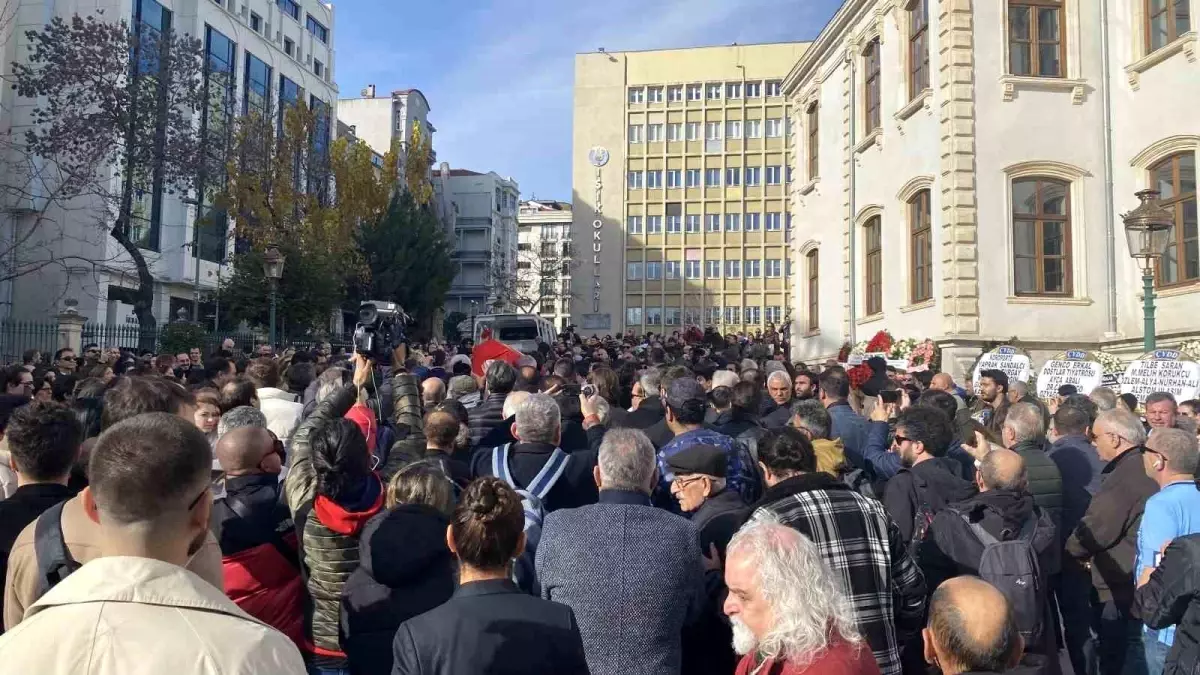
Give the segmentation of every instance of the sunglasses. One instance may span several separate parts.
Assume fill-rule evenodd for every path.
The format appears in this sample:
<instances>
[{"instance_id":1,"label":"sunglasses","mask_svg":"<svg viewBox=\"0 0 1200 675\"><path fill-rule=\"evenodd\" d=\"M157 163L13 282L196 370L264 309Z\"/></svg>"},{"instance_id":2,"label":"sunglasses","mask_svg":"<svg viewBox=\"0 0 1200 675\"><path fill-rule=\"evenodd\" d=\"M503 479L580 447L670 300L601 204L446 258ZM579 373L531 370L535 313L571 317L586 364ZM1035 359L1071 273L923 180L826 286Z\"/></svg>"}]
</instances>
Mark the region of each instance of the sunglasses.
<instances>
[{"instance_id":1,"label":"sunglasses","mask_svg":"<svg viewBox=\"0 0 1200 675\"><path fill-rule=\"evenodd\" d=\"M63 356L60 360L65 361L70 361L72 362L77 361L77 357L71 356L72 357L67 357Z\"/></svg>"},{"instance_id":2,"label":"sunglasses","mask_svg":"<svg viewBox=\"0 0 1200 675\"><path fill-rule=\"evenodd\" d=\"M905 437L898 434L893 436L893 444L897 445L902 444L906 442L915 442L915 440L910 438Z\"/></svg>"}]
</instances>

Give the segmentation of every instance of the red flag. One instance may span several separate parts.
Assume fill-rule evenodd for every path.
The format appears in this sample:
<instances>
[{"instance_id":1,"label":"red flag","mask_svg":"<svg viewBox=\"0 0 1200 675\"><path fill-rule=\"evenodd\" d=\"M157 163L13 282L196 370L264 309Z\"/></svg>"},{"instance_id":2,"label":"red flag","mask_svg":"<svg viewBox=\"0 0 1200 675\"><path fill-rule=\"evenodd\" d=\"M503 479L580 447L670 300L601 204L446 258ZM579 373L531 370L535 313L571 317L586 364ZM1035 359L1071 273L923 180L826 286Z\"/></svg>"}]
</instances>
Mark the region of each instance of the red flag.
<instances>
[{"instance_id":1,"label":"red flag","mask_svg":"<svg viewBox=\"0 0 1200 675\"><path fill-rule=\"evenodd\" d=\"M487 339L475 346L472 351L472 373L477 376L484 376L483 366L486 361L498 359L502 360L515 367L522 354L508 346L496 340Z\"/></svg>"}]
</instances>

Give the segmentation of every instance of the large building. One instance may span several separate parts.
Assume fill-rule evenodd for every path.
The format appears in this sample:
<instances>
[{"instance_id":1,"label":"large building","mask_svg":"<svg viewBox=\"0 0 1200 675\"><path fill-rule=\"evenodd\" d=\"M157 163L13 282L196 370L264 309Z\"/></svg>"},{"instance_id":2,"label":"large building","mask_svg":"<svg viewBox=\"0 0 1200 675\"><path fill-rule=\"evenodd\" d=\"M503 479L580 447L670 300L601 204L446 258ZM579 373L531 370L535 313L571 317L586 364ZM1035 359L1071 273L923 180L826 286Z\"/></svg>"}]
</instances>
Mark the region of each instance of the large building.
<instances>
[{"instance_id":1,"label":"large building","mask_svg":"<svg viewBox=\"0 0 1200 675\"><path fill-rule=\"evenodd\" d=\"M447 296L445 307L447 313L459 312L471 316L510 309L500 289L516 280L517 238L517 213L520 193L518 183L511 178L503 178L494 172L483 173L462 169L439 172L438 180L443 184L436 192L448 196L454 230L453 253L456 275Z\"/></svg>"},{"instance_id":2,"label":"large building","mask_svg":"<svg viewBox=\"0 0 1200 675\"><path fill-rule=\"evenodd\" d=\"M751 331L784 321L790 301L786 278L788 267L788 103L782 95L781 80L806 50L805 42L629 52L602 52L576 56L573 146L574 215L572 236L578 264L572 276L572 319L584 334L636 331L670 332L686 325L715 325L724 332Z\"/></svg>"},{"instance_id":3,"label":"large building","mask_svg":"<svg viewBox=\"0 0 1200 675\"><path fill-rule=\"evenodd\" d=\"M302 100L331 119L338 92L334 79L334 19L332 5L316 0L103 0L94 2L39 0L13 0L2 29L5 33L4 62L24 60L29 41L15 37L29 30L41 30L50 18L100 13L110 21L123 20L143 31L172 31L202 39L206 50L206 81L227 83L236 101L235 116L250 108L273 109ZM77 202L64 209L52 203L42 217L44 202L28 201L7 205L0 219L0 236L7 244L4 264L30 271L0 285L0 316L35 320L56 314L66 301L75 301L77 312L93 322L120 324L132 322L132 290L139 279L131 258L101 225L111 220L103 204ZM216 288L233 252L233 235L226 223L194 233L197 206L191 196L150 190L135 195L133 237L145 257L154 280L153 313L160 323L177 318L181 309L190 316L194 297L206 297ZM7 86L0 93L0 128L16 136L31 119L31 108ZM204 302L199 319L206 320L213 306Z\"/></svg>"},{"instance_id":4,"label":"large building","mask_svg":"<svg viewBox=\"0 0 1200 675\"><path fill-rule=\"evenodd\" d=\"M365 142L376 152L382 155L390 151L394 143L399 142L402 151L411 137L415 126L419 124L432 149L435 127L427 120L431 109L423 93L417 89L396 90L386 97L377 97L375 84L369 84L360 93L360 98L347 98L338 100L338 120L353 127L355 136ZM436 154L431 152L431 165L436 159Z\"/></svg>"},{"instance_id":5,"label":"large building","mask_svg":"<svg viewBox=\"0 0 1200 675\"><path fill-rule=\"evenodd\" d=\"M1200 241L1197 237L1196 156L1200 146L1200 66L1197 62L1197 4L1194 0L1086 2L1062 0L847 0L785 79L784 88L793 116L791 205L793 257L792 355L809 362L835 355L844 342L864 341L883 328L898 338L932 338L943 347L943 368L962 374L985 344L1015 337L1038 357L1069 348L1102 348L1128 354L1140 352L1142 341L1142 272L1129 254L1120 216L1138 205L1134 192L1155 187L1175 218L1170 250L1157 272L1159 344L1176 345L1200 331Z\"/></svg>"},{"instance_id":6,"label":"large building","mask_svg":"<svg viewBox=\"0 0 1200 675\"><path fill-rule=\"evenodd\" d=\"M538 315L548 320L561 330L571 325L572 271L576 267L571 239L572 217L571 204L552 200L530 200L520 202L518 217L518 236L516 309Z\"/></svg>"}]
</instances>

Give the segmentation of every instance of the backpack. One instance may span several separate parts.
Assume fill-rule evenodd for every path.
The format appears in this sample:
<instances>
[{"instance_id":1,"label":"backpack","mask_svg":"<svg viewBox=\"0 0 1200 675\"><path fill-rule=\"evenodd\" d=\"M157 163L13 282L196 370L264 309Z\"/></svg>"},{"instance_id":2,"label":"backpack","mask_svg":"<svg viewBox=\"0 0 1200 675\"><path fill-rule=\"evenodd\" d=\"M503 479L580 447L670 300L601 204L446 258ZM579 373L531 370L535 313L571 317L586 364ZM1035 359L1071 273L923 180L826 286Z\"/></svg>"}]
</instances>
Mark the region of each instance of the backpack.
<instances>
[{"instance_id":1,"label":"backpack","mask_svg":"<svg viewBox=\"0 0 1200 675\"><path fill-rule=\"evenodd\" d=\"M1009 602L1027 650L1041 644L1044 632L1044 616L1047 603L1047 585L1033 541L1040 515L1036 509L1014 540L1000 541L976 522L971 522L968 513L958 513L984 547L978 570L978 576L1001 591Z\"/></svg>"},{"instance_id":2,"label":"backpack","mask_svg":"<svg viewBox=\"0 0 1200 675\"><path fill-rule=\"evenodd\" d=\"M526 488L516 483L509 468L509 455L511 443L492 449L492 474L512 487L521 498L524 515L524 530L526 537L525 551L514 566L514 573L518 586L529 592L536 592L536 576L533 565L545 515L544 499L564 473L570 458L560 447L554 450L542 468Z\"/></svg>"},{"instance_id":3,"label":"backpack","mask_svg":"<svg viewBox=\"0 0 1200 675\"><path fill-rule=\"evenodd\" d=\"M37 598L41 597L59 583L82 566L70 554L66 544L62 528L62 513L65 501L51 507L38 517L35 527L35 553L38 573L37 582Z\"/></svg>"},{"instance_id":4,"label":"backpack","mask_svg":"<svg viewBox=\"0 0 1200 675\"><path fill-rule=\"evenodd\" d=\"M914 560L918 560L918 550L927 535L937 511L930 502L928 496L929 492L928 485L914 473L912 476L915 505L913 516L912 534L908 543L908 550L910 555Z\"/></svg>"}]
</instances>

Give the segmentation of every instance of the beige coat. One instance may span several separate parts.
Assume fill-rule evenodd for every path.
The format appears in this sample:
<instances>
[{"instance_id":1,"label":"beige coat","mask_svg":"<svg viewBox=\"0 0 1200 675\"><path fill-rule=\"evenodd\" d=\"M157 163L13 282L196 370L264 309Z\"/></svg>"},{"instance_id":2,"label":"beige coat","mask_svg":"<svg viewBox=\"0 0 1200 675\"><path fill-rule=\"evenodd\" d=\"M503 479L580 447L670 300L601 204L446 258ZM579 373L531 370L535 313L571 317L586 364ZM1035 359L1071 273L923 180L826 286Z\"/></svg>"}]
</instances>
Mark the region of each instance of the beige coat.
<instances>
[{"instance_id":1,"label":"beige coat","mask_svg":"<svg viewBox=\"0 0 1200 675\"><path fill-rule=\"evenodd\" d=\"M305 665L295 645L281 633L243 612L219 590L182 567L151 559L131 557L110 557L95 559L57 585L29 609L25 620L0 638L0 675L63 675L85 673L92 675L280 675L289 674L304 675Z\"/></svg>"}]
</instances>

